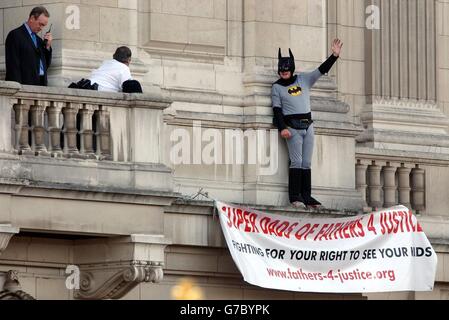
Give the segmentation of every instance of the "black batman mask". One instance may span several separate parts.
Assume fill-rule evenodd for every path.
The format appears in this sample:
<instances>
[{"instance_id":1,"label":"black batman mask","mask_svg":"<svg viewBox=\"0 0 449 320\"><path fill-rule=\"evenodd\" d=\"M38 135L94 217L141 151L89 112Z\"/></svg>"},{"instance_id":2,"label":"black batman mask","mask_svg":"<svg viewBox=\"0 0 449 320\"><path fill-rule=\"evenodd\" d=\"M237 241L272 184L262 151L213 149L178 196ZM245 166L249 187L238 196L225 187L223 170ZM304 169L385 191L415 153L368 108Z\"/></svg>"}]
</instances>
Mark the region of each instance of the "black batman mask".
<instances>
[{"instance_id":1,"label":"black batman mask","mask_svg":"<svg viewBox=\"0 0 449 320\"><path fill-rule=\"evenodd\" d=\"M281 48L279 48L279 52L278 54L279 60L278 69L278 73L287 71L291 71L293 77L293 75L295 71L295 59L291 50L292 49L289 49L289 53L290 57L282 57Z\"/></svg>"}]
</instances>

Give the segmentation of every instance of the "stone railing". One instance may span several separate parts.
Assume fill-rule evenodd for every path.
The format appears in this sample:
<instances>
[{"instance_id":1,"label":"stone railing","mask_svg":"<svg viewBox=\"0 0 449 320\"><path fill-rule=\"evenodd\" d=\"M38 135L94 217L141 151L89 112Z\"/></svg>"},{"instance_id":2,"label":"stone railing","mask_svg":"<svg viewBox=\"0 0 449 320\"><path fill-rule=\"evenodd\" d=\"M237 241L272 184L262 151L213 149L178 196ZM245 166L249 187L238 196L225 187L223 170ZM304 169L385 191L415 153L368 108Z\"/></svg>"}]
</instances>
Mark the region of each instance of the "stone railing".
<instances>
[{"instance_id":1,"label":"stone railing","mask_svg":"<svg viewBox=\"0 0 449 320\"><path fill-rule=\"evenodd\" d=\"M103 160L118 160L154 163L159 161L131 159L131 150L135 149L128 140L132 140L133 133L141 134L141 130L153 130L141 127L137 128L132 121L137 122L145 118L162 123L162 110L168 107L170 103L158 92L144 95L132 95L116 93L104 93L93 91L48 87L21 86L17 83L7 82L0 82L0 92L2 117L9 114L8 107L12 116L2 120L2 133L8 126L8 122L12 117L10 142L4 136L0 148L4 151L11 151L21 155L58 158L60 157ZM123 150L123 146L117 146L118 142L130 146L129 150ZM119 149L127 155L119 156L113 152ZM158 136L161 132L151 132Z\"/></svg>"},{"instance_id":2,"label":"stone railing","mask_svg":"<svg viewBox=\"0 0 449 320\"><path fill-rule=\"evenodd\" d=\"M400 204L420 213L426 210L426 200L425 171L419 163L400 162L396 162L385 159L376 159L374 160L362 157L357 157L356 166L356 185L357 189L362 195L364 204L366 208L376 210L382 208L388 208Z\"/></svg>"},{"instance_id":3,"label":"stone railing","mask_svg":"<svg viewBox=\"0 0 449 320\"><path fill-rule=\"evenodd\" d=\"M0 82L0 169L0 178L7 182L57 183L69 187L74 186L125 190L129 192L136 190L155 190L172 191L171 169L164 164L164 153L166 148L162 138L164 134L163 118L164 110L172 103L156 88L148 89L145 94L132 94L112 93L52 87L21 86L18 82Z\"/></svg>"},{"instance_id":4,"label":"stone railing","mask_svg":"<svg viewBox=\"0 0 449 320\"><path fill-rule=\"evenodd\" d=\"M71 158L103 159L112 160L111 148L110 113L107 107L99 104L76 103L45 99L30 101L19 99L13 106L15 117L15 123L13 135L14 139L14 149L21 155L29 155L58 157L63 156Z\"/></svg>"}]
</instances>

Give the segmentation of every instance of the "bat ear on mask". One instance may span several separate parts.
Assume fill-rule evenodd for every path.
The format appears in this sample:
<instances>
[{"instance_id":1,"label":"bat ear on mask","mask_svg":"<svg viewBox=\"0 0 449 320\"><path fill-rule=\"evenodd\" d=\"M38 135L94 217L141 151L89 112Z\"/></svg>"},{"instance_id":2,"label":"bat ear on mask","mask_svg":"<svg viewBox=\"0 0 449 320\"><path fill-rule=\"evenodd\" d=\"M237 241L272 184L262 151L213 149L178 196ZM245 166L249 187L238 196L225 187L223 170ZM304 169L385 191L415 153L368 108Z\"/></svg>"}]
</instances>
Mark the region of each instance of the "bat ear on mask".
<instances>
[{"instance_id":1,"label":"bat ear on mask","mask_svg":"<svg viewBox=\"0 0 449 320\"><path fill-rule=\"evenodd\" d=\"M279 60L283 57L282 56L281 48L279 48L278 56Z\"/></svg>"},{"instance_id":2,"label":"bat ear on mask","mask_svg":"<svg viewBox=\"0 0 449 320\"><path fill-rule=\"evenodd\" d=\"M293 54L290 48L289 49L290 58L294 61L294 59L295 59Z\"/></svg>"}]
</instances>

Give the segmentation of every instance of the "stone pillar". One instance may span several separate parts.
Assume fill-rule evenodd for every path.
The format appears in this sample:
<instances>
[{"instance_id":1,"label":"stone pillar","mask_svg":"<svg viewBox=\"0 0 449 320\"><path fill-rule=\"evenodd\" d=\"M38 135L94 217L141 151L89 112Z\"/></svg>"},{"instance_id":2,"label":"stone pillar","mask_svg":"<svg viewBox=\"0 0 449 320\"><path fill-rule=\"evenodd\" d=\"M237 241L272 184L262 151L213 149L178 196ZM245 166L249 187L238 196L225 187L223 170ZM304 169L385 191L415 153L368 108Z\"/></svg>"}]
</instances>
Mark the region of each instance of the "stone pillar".
<instances>
[{"instance_id":1,"label":"stone pillar","mask_svg":"<svg viewBox=\"0 0 449 320\"><path fill-rule=\"evenodd\" d=\"M369 205L374 208L380 208L382 205L381 191L382 189L380 172L381 174L381 167L377 165L376 164L374 160L371 165L370 165L368 169L369 181L368 189L369 191Z\"/></svg>"},{"instance_id":2,"label":"stone pillar","mask_svg":"<svg viewBox=\"0 0 449 320\"><path fill-rule=\"evenodd\" d=\"M62 131L60 123L61 108L56 106L56 103L52 102L48 108L47 107L48 123L49 145L49 150L52 154L53 157L57 157L57 156L62 154L61 139L61 135Z\"/></svg>"},{"instance_id":3,"label":"stone pillar","mask_svg":"<svg viewBox=\"0 0 449 320\"><path fill-rule=\"evenodd\" d=\"M21 154L32 154L31 148L29 142L29 124L28 120L29 114L29 106L24 104L23 105L20 99L16 105L15 103L13 107L15 114L15 131L16 135L15 142L15 149Z\"/></svg>"},{"instance_id":4,"label":"stone pillar","mask_svg":"<svg viewBox=\"0 0 449 320\"><path fill-rule=\"evenodd\" d=\"M425 210L425 171L418 166L420 165L416 165L416 167L411 171L412 177L412 209L416 210L418 214L421 211Z\"/></svg>"},{"instance_id":5,"label":"stone pillar","mask_svg":"<svg viewBox=\"0 0 449 320\"><path fill-rule=\"evenodd\" d=\"M397 204L396 199L396 187L395 178L396 168L391 166L390 163L387 163L387 166L383 167L383 171L384 185L383 189L384 191L384 207L387 208L391 207Z\"/></svg>"},{"instance_id":6,"label":"stone pillar","mask_svg":"<svg viewBox=\"0 0 449 320\"><path fill-rule=\"evenodd\" d=\"M406 165L402 164L401 165L401 166L398 170L398 192L399 204L403 205L409 208L411 208L410 199L410 190L411 192L410 183L410 177L411 169L404 166Z\"/></svg>"},{"instance_id":7,"label":"stone pillar","mask_svg":"<svg viewBox=\"0 0 449 320\"><path fill-rule=\"evenodd\" d=\"M79 154L79 151L77 145L77 136L78 132L77 125L77 118L78 108L68 102L66 106L62 110L64 117L64 131L63 129L64 137L64 154L71 156Z\"/></svg>"},{"instance_id":8,"label":"stone pillar","mask_svg":"<svg viewBox=\"0 0 449 320\"><path fill-rule=\"evenodd\" d=\"M45 122L45 109L47 108L38 101L36 99L30 109L31 116L32 148L36 155L48 155L47 148L45 144L46 133Z\"/></svg>"},{"instance_id":9,"label":"stone pillar","mask_svg":"<svg viewBox=\"0 0 449 320\"><path fill-rule=\"evenodd\" d=\"M356 166L356 186L357 190L361 193L363 202L363 206L366 207L367 205L367 199L366 195L367 191L367 183L366 178L367 170L368 166L363 164L362 164L361 160L358 160Z\"/></svg>"},{"instance_id":10,"label":"stone pillar","mask_svg":"<svg viewBox=\"0 0 449 320\"><path fill-rule=\"evenodd\" d=\"M80 116L81 120L80 127L80 152L86 157L95 158L94 148L93 141L94 132L92 126L92 119L94 111L85 106L80 111Z\"/></svg>"}]
</instances>

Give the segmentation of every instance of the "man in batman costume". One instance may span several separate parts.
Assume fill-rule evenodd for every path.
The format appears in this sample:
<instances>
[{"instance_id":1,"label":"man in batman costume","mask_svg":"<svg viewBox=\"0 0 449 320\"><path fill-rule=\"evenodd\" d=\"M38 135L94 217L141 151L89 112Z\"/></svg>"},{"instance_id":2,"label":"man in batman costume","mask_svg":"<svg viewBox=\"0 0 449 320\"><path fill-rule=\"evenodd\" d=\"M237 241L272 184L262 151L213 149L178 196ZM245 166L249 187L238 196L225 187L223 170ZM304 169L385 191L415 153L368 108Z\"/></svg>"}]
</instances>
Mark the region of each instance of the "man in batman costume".
<instances>
[{"instance_id":1,"label":"man in batman costume","mask_svg":"<svg viewBox=\"0 0 449 320\"><path fill-rule=\"evenodd\" d=\"M290 57L282 57L281 49L279 49L279 58L278 73L280 78L272 87L272 103L274 115L274 123L278 128L283 138L286 139L288 148L290 161L289 178L289 199L292 205L297 208L314 207L318 207L322 204L311 196L311 166L314 143L314 129L310 103L310 90L319 78L323 75L328 73L339 57L343 44L339 39L335 39L332 43L332 55L318 68L310 73L302 72L295 75L295 60L293 54L289 48Z\"/></svg>"}]
</instances>

